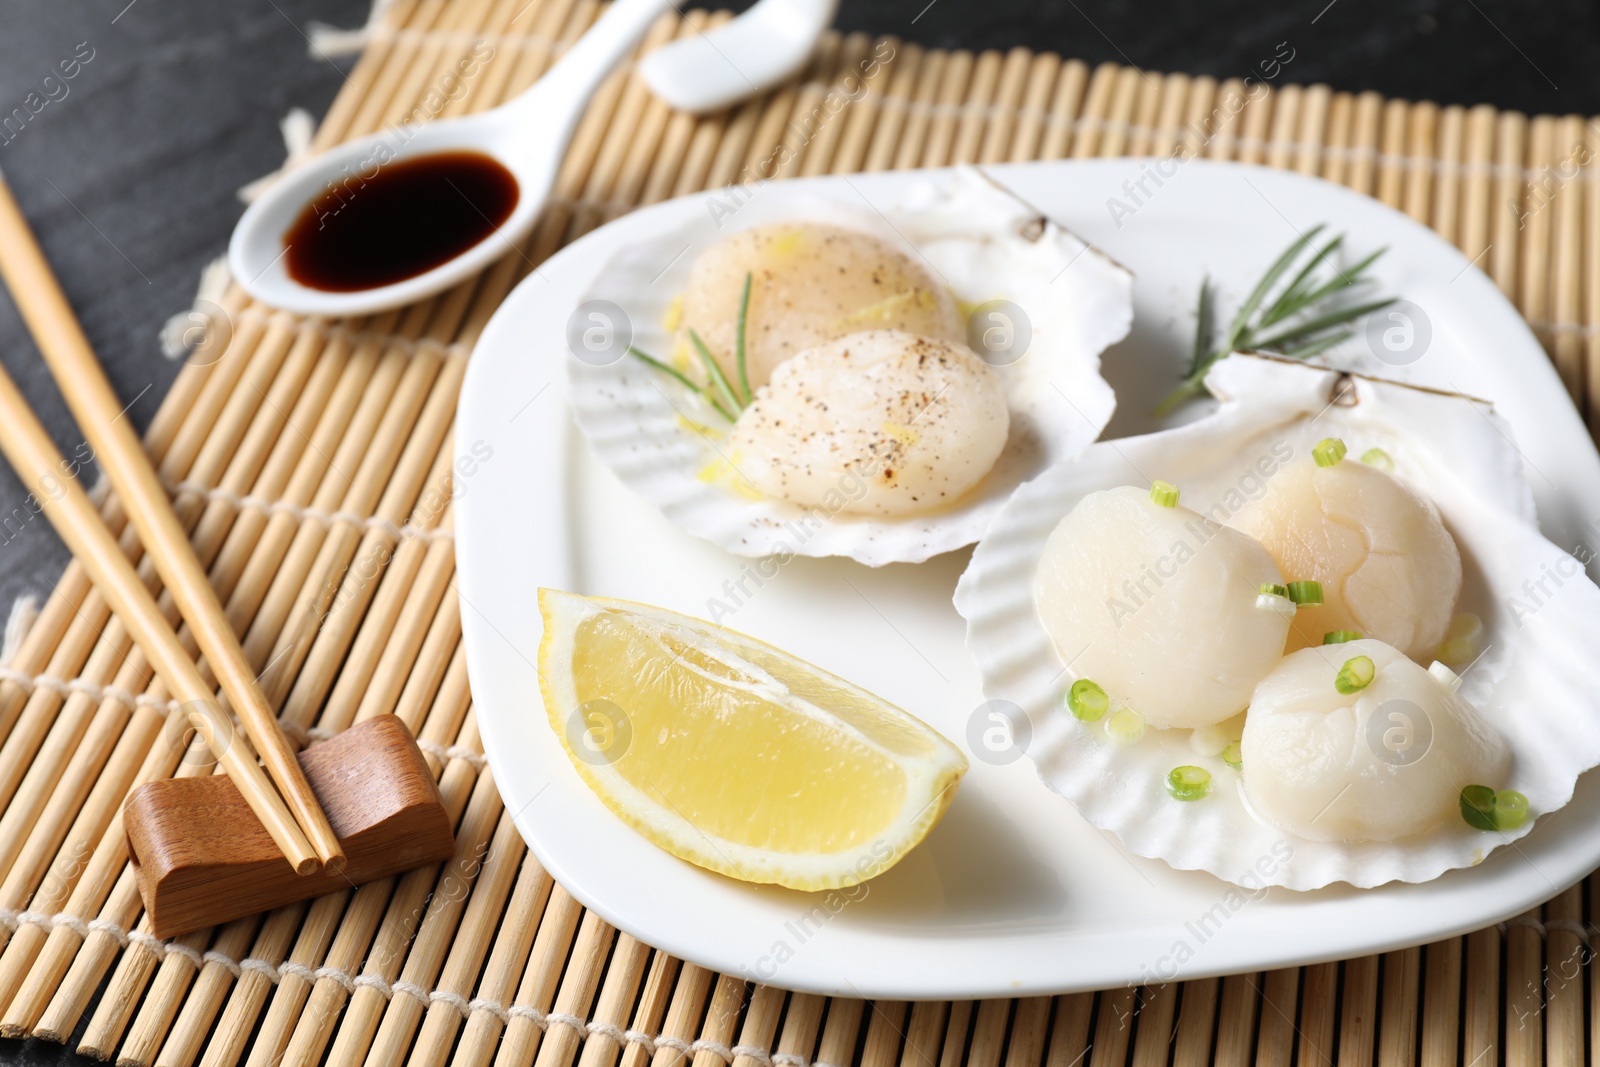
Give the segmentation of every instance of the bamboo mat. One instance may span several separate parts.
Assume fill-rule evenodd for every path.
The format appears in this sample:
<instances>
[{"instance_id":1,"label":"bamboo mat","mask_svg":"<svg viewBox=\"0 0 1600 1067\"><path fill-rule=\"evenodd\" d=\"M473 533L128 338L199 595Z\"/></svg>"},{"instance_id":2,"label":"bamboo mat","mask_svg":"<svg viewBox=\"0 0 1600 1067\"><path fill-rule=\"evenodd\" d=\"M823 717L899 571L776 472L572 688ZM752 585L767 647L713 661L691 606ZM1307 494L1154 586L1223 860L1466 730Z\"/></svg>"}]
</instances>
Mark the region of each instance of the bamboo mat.
<instances>
[{"instance_id":1,"label":"bamboo mat","mask_svg":"<svg viewBox=\"0 0 1600 1067\"><path fill-rule=\"evenodd\" d=\"M175 743L164 692L76 564L71 565L0 676L0 1028L135 1064L406 1064L751 1067L872 1064L1131 1064L1579 1062L1600 1023L1600 989L1586 964L1600 881L1593 878L1506 925L1410 950L1298 969L1076 995L976 1002L874 1003L787 993L674 960L589 915L528 856L483 762L463 664L449 501L450 427L473 340L520 274L572 239L637 205L749 178L977 162L1166 153L1177 147L1321 175L1371 194L1432 226L1485 268L1535 326L1582 411L1600 418L1600 195L1587 120L1409 103L1288 85L1269 92L1226 81L1083 64L1044 54L939 52L890 40L830 36L803 81L717 118L671 115L623 71L601 90L570 148L551 210L524 249L465 286L420 305L348 324L305 320L250 305L235 287L221 301L233 333L223 358L185 368L147 433L147 444L285 722L316 740L374 713L397 712L421 739L459 826L455 862L160 944L146 933L124 852L119 803L139 780L208 772ZM525 88L598 13L593 0L396 0L314 138L317 149L400 120L482 109ZM646 49L726 17L697 12L657 24Z\"/></svg>"}]
</instances>

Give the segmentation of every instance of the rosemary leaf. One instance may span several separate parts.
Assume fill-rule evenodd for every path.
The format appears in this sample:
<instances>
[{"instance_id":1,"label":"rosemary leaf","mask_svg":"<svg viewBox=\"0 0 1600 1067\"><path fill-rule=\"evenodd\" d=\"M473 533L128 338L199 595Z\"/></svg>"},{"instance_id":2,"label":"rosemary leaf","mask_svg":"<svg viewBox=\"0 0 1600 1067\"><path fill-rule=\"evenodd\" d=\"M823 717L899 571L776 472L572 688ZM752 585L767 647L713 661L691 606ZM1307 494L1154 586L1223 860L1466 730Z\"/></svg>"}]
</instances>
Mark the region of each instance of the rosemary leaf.
<instances>
[{"instance_id":1,"label":"rosemary leaf","mask_svg":"<svg viewBox=\"0 0 1600 1067\"><path fill-rule=\"evenodd\" d=\"M1318 354L1348 339L1354 335L1354 330L1342 330L1308 342L1299 347L1287 349L1277 353L1285 358L1298 359L1305 359Z\"/></svg>"},{"instance_id":2,"label":"rosemary leaf","mask_svg":"<svg viewBox=\"0 0 1600 1067\"><path fill-rule=\"evenodd\" d=\"M1234 349L1245 332L1250 318L1261 304L1268 292L1309 243L1324 227L1322 223L1301 235L1272 265L1240 308L1230 326L1227 341L1223 347L1230 351Z\"/></svg>"},{"instance_id":3,"label":"rosemary leaf","mask_svg":"<svg viewBox=\"0 0 1600 1067\"><path fill-rule=\"evenodd\" d=\"M698 385L674 368L634 347L630 346L627 352L645 363L675 379L708 402L712 408L730 422L735 421L734 417L714 398L710 396Z\"/></svg>"},{"instance_id":4,"label":"rosemary leaf","mask_svg":"<svg viewBox=\"0 0 1600 1067\"><path fill-rule=\"evenodd\" d=\"M752 272L747 272L744 279L736 326L736 360L738 377L743 394L745 404L749 404L753 398L747 372L746 345L746 331L753 276Z\"/></svg>"},{"instance_id":5,"label":"rosemary leaf","mask_svg":"<svg viewBox=\"0 0 1600 1067\"><path fill-rule=\"evenodd\" d=\"M711 380L717 391L733 412L742 412L743 406L735 394L726 376L698 333L691 328L688 332L691 341Z\"/></svg>"},{"instance_id":6,"label":"rosemary leaf","mask_svg":"<svg viewBox=\"0 0 1600 1067\"><path fill-rule=\"evenodd\" d=\"M1192 376L1202 368L1207 357L1213 325L1212 320L1212 293L1208 276L1202 280L1196 310L1196 328L1190 365L1186 376Z\"/></svg>"},{"instance_id":7,"label":"rosemary leaf","mask_svg":"<svg viewBox=\"0 0 1600 1067\"><path fill-rule=\"evenodd\" d=\"M1256 328L1260 329L1282 320L1310 302L1307 298L1312 281L1313 271L1343 244L1344 235L1340 234L1331 239L1312 257L1258 322Z\"/></svg>"},{"instance_id":8,"label":"rosemary leaf","mask_svg":"<svg viewBox=\"0 0 1600 1067\"><path fill-rule=\"evenodd\" d=\"M1263 350L1277 351L1284 344L1303 339L1327 329L1345 324L1394 303L1394 298L1387 298L1382 300L1338 308L1319 317L1297 324L1269 337L1257 339L1252 347Z\"/></svg>"}]
</instances>

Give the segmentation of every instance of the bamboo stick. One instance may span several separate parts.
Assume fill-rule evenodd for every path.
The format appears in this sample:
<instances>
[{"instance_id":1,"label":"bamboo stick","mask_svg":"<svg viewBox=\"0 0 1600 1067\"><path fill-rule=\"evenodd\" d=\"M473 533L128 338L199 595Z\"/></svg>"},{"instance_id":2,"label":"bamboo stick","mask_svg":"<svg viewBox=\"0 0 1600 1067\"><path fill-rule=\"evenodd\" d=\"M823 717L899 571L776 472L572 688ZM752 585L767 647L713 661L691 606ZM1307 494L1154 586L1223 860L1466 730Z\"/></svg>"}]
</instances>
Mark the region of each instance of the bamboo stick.
<instances>
[{"instance_id":1,"label":"bamboo stick","mask_svg":"<svg viewBox=\"0 0 1600 1067\"><path fill-rule=\"evenodd\" d=\"M1301 121L1296 136L1298 142L1293 157L1292 167L1298 173L1310 176L1316 175L1326 154L1325 145L1330 108L1333 94L1328 85L1318 84L1307 88L1303 99Z\"/></svg>"},{"instance_id":2,"label":"bamboo stick","mask_svg":"<svg viewBox=\"0 0 1600 1067\"><path fill-rule=\"evenodd\" d=\"M1576 116L1567 116L1557 124L1552 146L1556 179L1561 184L1555 199L1550 269L1554 275L1553 292L1549 295L1548 312L1555 325L1551 342L1552 352L1560 376L1581 413L1588 410L1583 360L1583 343L1580 334L1572 327L1581 322L1582 266L1581 241L1583 230L1584 196L1579 180L1581 151L1585 133L1582 120Z\"/></svg>"},{"instance_id":3,"label":"bamboo stick","mask_svg":"<svg viewBox=\"0 0 1600 1067\"><path fill-rule=\"evenodd\" d=\"M1132 1064L1136 1067L1166 1067L1174 1038L1174 1021L1179 991L1177 984L1145 985L1141 990L1138 1024L1134 1034Z\"/></svg>"},{"instance_id":4,"label":"bamboo stick","mask_svg":"<svg viewBox=\"0 0 1600 1067\"><path fill-rule=\"evenodd\" d=\"M644 982L644 988L636 1005L631 1028L635 1033L648 1036L661 1032L681 964L678 959L657 949L653 954L650 967ZM650 1061L650 1050L644 1042L630 1038L621 1056L620 1067L644 1067ZM785 1017L785 1039L788 1034L791 1023L797 1021L795 1000L791 999L791 1007ZM779 1052L786 1047L780 1038ZM804 1056L809 1059L809 1045Z\"/></svg>"},{"instance_id":5,"label":"bamboo stick","mask_svg":"<svg viewBox=\"0 0 1600 1067\"><path fill-rule=\"evenodd\" d=\"M1086 64L1077 60L1067 60L1061 64L1038 158L1048 160L1064 158L1070 145L1074 142L1080 116L1080 110L1089 82L1089 72Z\"/></svg>"},{"instance_id":6,"label":"bamboo stick","mask_svg":"<svg viewBox=\"0 0 1600 1067\"><path fill-rule=\"evenodd\" d=\"M1425 958L1421 1056L1420 1060L1424 1067L1443 1067L1459 1062L1459 1035L1463 1013L1461 995L1463 943L1459 937L1427 945Z\"/></svg>"},{"instance_id":7,"label":"bamboo stick","mask_svg":"<svg viewBox=\"0 0 1600 1067\"><path fill-rule=\"evenodd\" d=\"M1008 51L999 70L997 84L993 94L989 121L983 127L981 144L976 157L979 162L987 164L1004 162L1011 157L1011 145L1016 133L1034 55L1027 49L1019 46Z\"/></svg>"},{"instance_id":8,"label":"bamboo stick","mask_svg":"<svg viewBox=\"0 0 1600 1067\"><path fill-rule=\"evenodd\" d=\"M1544 1021L1544 947L1538 924L1540 909L1534 908L1508 923L1505 935L1504 1040L1505 1061L1508 1067L1531 1067L1542 1062Z\"/></svg>"},{"instance_id":9,"label":"bamboo stick","mask_svg":"<svg viewBox=\"0 0 1600 1067\"><path fill-rule=\"evenodd\" d=\"M861 1050L859 1060L863 1067L888 1067L898 1063L907 1006L905 1001L873 1001L866 1038ZM753 1067L760 1062L753 1056L743 1056L746 1061L736 1067ZM758 1047L768 1047L770 1039Z\"/></svg>"},{"instance_id":10,"label":"bamboo stick","mask_svg":"<svg viewBox=\"0 0 1600 1067\"><path fill-rule=\"evenodd\" d=\"M503 807L495 813L492 838L474 839L476 824L464 820L462 838L472 846L469 852L457 854L467 862L457 869L462 888L454 892L436 891L430 899L427 913L406 955L401 980L410 986L431 990L439 983L441 966L454 945L467 953L484 949L497 919L526 848ZM360 1063L371 1057L375 1063L401 1063L428 1006L411 995L390 998L370 1047L341 1059L337 1042L329 1063ZM492 789L492 776L486 771L480 776L479 789ZM459 986L466 981L459 974L445 976ZM496 805L483 804L485 820ZM357 1047L349 1044L346 1051L355 1052ZM439 988L450 989L448 980Z\"/></svg>"},{"instance_id":11,"label":"bamboo stick","mask_svg":"<svg viewBox=\"0 0 1600 1067\"><path fill-rule=\"evenodd\" d=\"M1017 999L1006 1059L1008 1065L1036 1067L1042 1062L1049 1025L1051 1006L1050 997L1037 996Z\"/></svg>"},{"instance_id":12,"label":"bamboo stick","mask_svg":"<svg viewBox=\"0 0 1600 1067\"><path fill-rule=\"evenodd\" d=\"M104 470L222 686L249 739L298 828L293 833L277 822L277 808L237 757L218 752L248 803L297 872L305 875L325 866L342 869L344 853L258 685L254 675L157 476L124 414L125 409L111 387L7 184L0 178L0 270L38 346ZM104 530L85 497L82 517ZM182 700L197 699L169 681ZM140 645L156 637L145 632Z\"/></svg>"},{"instance_id":13,"label":"bamboo stick","mask_svg":"<svg viewBox=\"0 0 1600 1067\"><path fill-rule=\"evenodd\" d=\"M1257 1037L1256 1062L1263 1065L1290 1063L1294 1052L1294 1021L1296 1017L1300 973L1298 968L1284 968L1266 973L1261 989L1260 1023Z\"/></svg>"},{"instance_id":14,"label":"bamboo stick","mask_svg":"<svg viewBox=\"0 0 1600 1067\"><path fill-rule=\"evenodd\" d=\"M1581 886L1572 886L1545 905L1546 951L1543 972L1545 1000L1545 1062L1562 1067L1577 1067L1585 1059L1583 965L1591 954L1583 934L1583 892Z\"/></svg>"},{"instance_id":15,"label":"bamboo stick","mask_svg":"<svg viewBox=\"0 0 1600 1067\"><path fill-rule=\"evenodd\" d=\"M950 163L975 163L979 161L987 130L1009 126L1009 120L996 117L993 107L1000 80L1003 61L999 51L987 50L978 55L965 96L959 104L960 115L955 125L953 138L948 157Z\"/></svg>"},{"instance_id":16,"label":"bamboo stick","mask_svg":"<svg viewBox=\"0 0 1600 1067\"><path fill-rule=\"evenodd\" d=\"M1132 1032L1137 1024L1136 1013L1138 1005L1136 987L1124 986L1102 991L1098 997L1098 1009L1094 1019L1092 1052L1089 1061L1092 1067L1103 1067L1127 1062L1132 1042Z\"/></svg>"},{"instance_id":17,"label":"bamboo stick","mask_svg":"<svg viewBox=\"0 0 1600 1067\"><path fill-rule=\"evenodd\" d=\"M1460 230L1461 197L1464 185L1463 173L1466 123L1466 111L1459 106L1452 105L1444 108L1440 115L1434 205L1430 226L1446 241L1456 244Z\"/></svg>"},{"instance_id":18,"label":"bamboo stick","mask_svg":"<svg viewBox=\"0 0 1600 1067\"><path fill-rule=\"evenodd\" d=\"M258 765L244 738L232 737L211 690L145 586L81 488L71 476L59 477L53 472L66 472L65 462L9 376L0 371L0 442L10 462L46 502L45 512L76 557L83 560L96 585L137 639L178 699L189 705L190 719L270 835L297 869L315 866L314 857L296 822ZM0 229L5 228L5 196L0 193Z\"/></svg>"},{"instance_id":19,"label":"bamboo stick","mask_svg":"<svg viewBox=\"0 0 1600 1067\"><path fill-rule=\"evenodd\" d=\"M499 930L495 933L494 946L473 1004L509 1006L514 995L520 965L530 954L551 894L553 881L533 855L529 852L524 858L517 882ZM486 1005L471 1008L451 1063L456 1067L485 1067L490 1061L505 1026L500 1014ZM436 1049L420 1040L410 1062L413 1067L442 1063L447 1043Z\"/></svg>"},{"instance_id":20,"label":"bamboo stick","mask_svg":"<svg viewBox=\"0 0 1600 1067\"><path fill-rule=\"evenodd\" d=\"M1383 105L1380 134L1376 197L1387 206L1402 210L1405 187L1405 172L1403 168L1406 152L1410 105L1404 100L1389 100Z\"/></svg>"},{"instance_id":21,"label":"bamboo stick","mask_svg":"<svg viewBox=\"0 0 1600 1067\"><path fill-rule=\"evenodd\" d=\"M903 1064L935 1064L939 1062L944 1033L951 1007L950 1001L921 1001L914 1005L911 1013L902 1060Z\"/></svg>"},{"instance_id":22,"label":"bamboo stick","mask_svg":"<svg viewBox=\"0 0 1600 1067\"><path fill-rule=\"evenodd\" d=\"M1214 978L1188 980L1181 985L1181 1004L1174 1045L1173 1067L1198 1067L1210 1063L1220 982Z\"/></svg>"},{"instance_id":23,"label":"bamboo stick","mask_svg":"<svg viewBox=\"0 0 1600 1067\"><path fill-rule=\"evenodd\" d=\"M1422 951L1416 947L1386 953L1383 960L1382 1001L1378 1046L1378 1063L1384 1067L1394 1067L1415 1062L1418 1034L1418 992Z\"/></svg>"},{"instance_id":24,"label":"bamboo stick","mask_svg":"<svg viewBox=\"0 0 1600 1067\"><path fill-rule=\"evenodd\" d=\"M997 1067L1002 1053L1006 1029L1012 1002L1004 999L988 999L976 1002L971 1037L967 1052L967 1062L975 1067Z\"/></svg>"},{"instance_id":25,"label":"bamboo stick","mask_svg":"<svg viewBox=\"0 0 1600 1067\"><path fill-rule=\"evenodd\" d=\"M1378 1003L1378 986L1381 956L1368 956L1346 961L1343 965L1342 1004L1339 1046L1341 1064L1363 1067L1373 1062L1376 1046Z\"/></svg>"},{"instance_id":26,"label":"bamboo stick","mask_svg":"<svg viewBox=\"0 0 1600 1067\"><path fill-rule=\"evenodd\" d=\"M1089 1046L1090 1030L1094 1013L1095 994L1081 993L1063 995L1055 998L1054 1015L1050 1045L1047 1055L1047 1067L1070 1067L1082 1061Z\"/></svg>"},{"instance_id":27,"label":"bamboo stick","mask_svg":"<svg viewBox=\"0 0 1600 1067\"><path fill-rule=\"evenodd\" d=\"M1256 1023L1260 999L1259 986L1261 976L1247 974L1227 977L1223 980L1220 1017L1218 1027L1215 1061L1220 1067L1253 1063Z\"/></svg>"}]
</instances>

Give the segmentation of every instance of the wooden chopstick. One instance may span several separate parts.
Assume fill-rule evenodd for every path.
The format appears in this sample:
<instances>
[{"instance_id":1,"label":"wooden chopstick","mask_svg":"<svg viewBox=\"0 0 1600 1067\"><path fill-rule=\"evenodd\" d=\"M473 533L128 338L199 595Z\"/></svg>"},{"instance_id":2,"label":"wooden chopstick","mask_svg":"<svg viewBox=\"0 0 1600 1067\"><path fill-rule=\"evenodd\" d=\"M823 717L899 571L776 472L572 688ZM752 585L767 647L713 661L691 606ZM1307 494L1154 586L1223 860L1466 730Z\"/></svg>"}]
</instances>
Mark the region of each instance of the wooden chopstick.
<instances>
[{"instance_id":1,"label":"wooden chopstick","mask_svg":"<svg viewBox=\"0 0 1600 1067\"><path fill-rule=\"evenodd\" d=\"M311 873L320 865L313 850L243 738L235 737L227 716L150 593L84 491L8 373L0 367L0 447L75 556L82 562L92 581L185 710L188 717L293 867L300 873Z\"/></svg>"},{"instance_id":2,"label":"wooden chopstick","mask_svg":"<svg viewBox=\"0 0 1600 1067\"><path fill-rule=\"evenodd\" d=\"M314 854L308 874L322 865L336 871L344 866L344 853L261 689L206 574L194 554L161 483L139 441L9 187L0 172L0 273L109 481L222 688Z\"/></svg>"}]
</instances>

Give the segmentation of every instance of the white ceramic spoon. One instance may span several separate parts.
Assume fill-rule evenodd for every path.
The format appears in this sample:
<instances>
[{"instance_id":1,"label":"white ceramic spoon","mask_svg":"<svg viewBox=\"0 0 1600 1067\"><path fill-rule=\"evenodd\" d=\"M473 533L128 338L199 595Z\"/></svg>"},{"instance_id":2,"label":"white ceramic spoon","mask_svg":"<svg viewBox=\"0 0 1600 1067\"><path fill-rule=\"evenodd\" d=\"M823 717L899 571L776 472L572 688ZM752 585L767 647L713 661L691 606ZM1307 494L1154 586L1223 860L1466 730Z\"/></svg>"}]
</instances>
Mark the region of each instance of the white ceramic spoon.
<instances>
[{"instance_id":1,"label":"white ceramic spoon","mask_svg":"<svg viewBox=\"0 0 1600 1067\"><path fill-rule=\"evenodd\" d=\"M334 148L289 171L246 210L233 232L227 257L233 275L253 297L269 305L300 313L337 317L366 314L408 304L464 280L506 254L531 229L547 199L570 137L593 91L673 0L616 0L609 9L532 88L498 108L470 116L387 130ZM355 291L335 292L308 287L291 278L286 269L284 235L311 200L336 184L395 160L446 151L466 150L487 153L509 169L520 187L516 206L501 227L457 256L425 272L394 283ZM816 22L817 12L826 7L830 17L837 0L762 0L750 11L698 41L704 47L739 57L742 72L723 64L720 75L690 72L695 99L729 102L761 91L787 78L804 60L827 21ZM667 74L668 85L683 76Z\"/></svg>"},{"instance_id":2,"label":"white ceramic spoon","mask_svg":"<svg viewBox=\"0 0 1600 1067\"><path fill-rule=\"evenodd\" d=\"M760 0L752 8L719 28L676 41L652 52L639 64L639 73L653 93L677 110L699 113L719 110L799 72L810 58L820 34L832 22L840 0Z\"/></svg>"}]
</instances>

